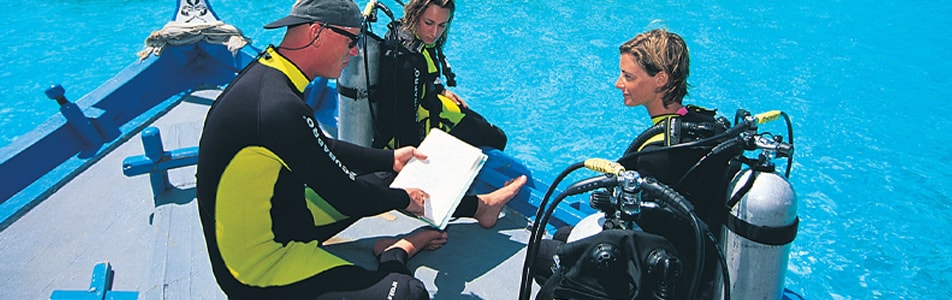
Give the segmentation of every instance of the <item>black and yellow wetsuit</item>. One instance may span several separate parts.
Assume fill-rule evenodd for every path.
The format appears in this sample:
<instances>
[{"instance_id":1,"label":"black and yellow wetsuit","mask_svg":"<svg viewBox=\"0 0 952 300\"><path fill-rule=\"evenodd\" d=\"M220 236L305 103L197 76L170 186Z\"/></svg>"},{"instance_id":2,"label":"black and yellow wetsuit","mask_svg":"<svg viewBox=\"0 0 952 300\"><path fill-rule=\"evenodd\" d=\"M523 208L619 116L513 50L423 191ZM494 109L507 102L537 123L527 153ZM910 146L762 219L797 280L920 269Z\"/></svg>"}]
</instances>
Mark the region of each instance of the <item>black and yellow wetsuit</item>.
<instances>
[{"instance_id":1,"label":"black and yellow wetsuit","mask_svg":"<svg viewBox=\"0 0 952 300\"><path fill-rule=\"evenodd\" d=\"M474 146L484 146L504 150L508 139L504 132L475 111L462 107L441 94L445 88L442 82L441 72L444 67L439 61L439 49L433 45L425 45L412 33L397 29L388 32L384 43L385 55L381 57L380 82L376 91L371 97L378 107L375 118L374 147L392 149L410 145L417 146L432 128L438 128ZM390 28L399 28L398 23L393 23Z\"/></svg>"},{"instance_id":2,"label":"black and yellow wetsuit","mask_svg":"<svg viewBox=\"0 0 952 300\"><path fill-rule=\"evenodd\" d=\"M293 64L270 46L256 61L249 64L218 98L208 113L201 139L197 173L197 192L200 214L213 271L221 288L230 298L309 298L339 291L368 289L380 284L384 296L390 290L392 282L380 280L395 277L381 265L381 271L367 271L322 249L322 243L360 218L408 206L410 200L406 192L362 180L351 169L393 170L393 151L364 148L325 137L314 120L312 110L306 105L303 90L310 80ZM412 288L423 289L422 283L408 275L397 276Z\"/></svg>"},{"instance_id":3,"label":"black and yellow wetsuit","mask_svg":"<svg viewBox=\"0 0 952 300\"><path fill-rule=\"evenodd\" d=\"M676 190L693 204L694 210L700 219L709 226L715 235L719 235L724 213L723 207L726 197L728 183L732 174L730 160L730 156L724 155L709 158L689 174L685 173L711 150L711 146L655 152L638 156L632 159L622 159L618 161L627 169L636 170L644 177L652 177ZM641 134L626 150L625 155L636 152L652 150L711 137L726 130L726 124L718 123L715 117L715 111L692 105L688 105L677 114L652 116L654 126ZM687 263L682 270L692 270L694 265L693 256L696 248L692 230L687 220L672 220L671 214L659 209L647 209L642 211L637 222L645 231L663 236L679 249ZM699 295L710 294L717 266L716 253L712 245L707 245L702 281L705 285L700 287Z\"/></svg>"}]
</instances>

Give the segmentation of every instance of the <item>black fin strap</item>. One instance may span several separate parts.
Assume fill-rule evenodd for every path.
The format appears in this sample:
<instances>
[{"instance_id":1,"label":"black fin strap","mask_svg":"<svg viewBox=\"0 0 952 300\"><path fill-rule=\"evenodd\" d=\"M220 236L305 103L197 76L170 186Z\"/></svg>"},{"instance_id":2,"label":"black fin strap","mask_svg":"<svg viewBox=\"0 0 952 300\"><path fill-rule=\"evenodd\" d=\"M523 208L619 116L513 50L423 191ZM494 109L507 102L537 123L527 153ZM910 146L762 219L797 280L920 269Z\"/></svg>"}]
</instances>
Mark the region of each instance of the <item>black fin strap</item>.
<instances>
[{"instance_id":1,"label":"black fin strap","mask_svg":"<svg viewBox=\"0 0 952 300\"><path fill-rule=\"evenodd\" d=\"M795 238L798 231L799 217L795 218L792 224L780 227L771 227L754 225L738 218L734 215L729 213L727 217L726 225L728 229L740 236L759 243L768 245L777 246L785 245L792 242Z\"/></svg>"}]
</instances>

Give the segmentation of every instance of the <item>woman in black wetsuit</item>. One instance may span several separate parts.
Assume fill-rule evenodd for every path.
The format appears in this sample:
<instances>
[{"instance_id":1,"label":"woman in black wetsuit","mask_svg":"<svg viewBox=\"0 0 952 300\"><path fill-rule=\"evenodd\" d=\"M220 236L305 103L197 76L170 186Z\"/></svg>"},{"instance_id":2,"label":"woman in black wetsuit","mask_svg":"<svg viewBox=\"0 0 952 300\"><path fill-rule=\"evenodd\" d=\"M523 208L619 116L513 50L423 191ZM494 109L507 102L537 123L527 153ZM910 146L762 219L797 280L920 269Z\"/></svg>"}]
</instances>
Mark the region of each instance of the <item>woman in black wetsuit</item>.
<instances>
[{"instance_id":1,"label":"woman in black wetsuit","mask_svg":"<svg viewBox=\"0 0 952 300\"><path fill-rule=\"evenodd\" d=\"M443 53L449 27L455 11L455 0L411 0L404 8L404 17L388 26L384 48L390 53L381 58L381 84L373 98L379 106L376 120L377 134L374 141L374 147L391 149L409 145L417 146L430 130L438 128L474 146L486 146L504 151L507 141L505 133L470 108L460 96L445 87L455 85L455 76Z\"/></svg>"},{"instance_id":2,"label":"woman in black wetsuit","mask_svg":"<svg viewBox=\"0 0 952 300\"><path fill-rule=\"evenodd\" d=\"M418 146L432 129L442 130L476 147L488 147L504 151L507 141L505 133L474 111L457 95L444 86L442 78L445 74L447 86L455 86L455 77L446 61L442 50L455 9L455 0L412 0L404 6L404 18L391 23L384 42L379 72L380 82L371 97L372 101L376 102L374 148L395 149L406 146ZM527 181L526 176L519 176L493 193L478 195L465 195L453 217L475 217L483 228L489 228L494 225L501 209ZM383 185L389 185L395 174L391 172L378 172L370 176Z\"/></svg>"}]
</instances>

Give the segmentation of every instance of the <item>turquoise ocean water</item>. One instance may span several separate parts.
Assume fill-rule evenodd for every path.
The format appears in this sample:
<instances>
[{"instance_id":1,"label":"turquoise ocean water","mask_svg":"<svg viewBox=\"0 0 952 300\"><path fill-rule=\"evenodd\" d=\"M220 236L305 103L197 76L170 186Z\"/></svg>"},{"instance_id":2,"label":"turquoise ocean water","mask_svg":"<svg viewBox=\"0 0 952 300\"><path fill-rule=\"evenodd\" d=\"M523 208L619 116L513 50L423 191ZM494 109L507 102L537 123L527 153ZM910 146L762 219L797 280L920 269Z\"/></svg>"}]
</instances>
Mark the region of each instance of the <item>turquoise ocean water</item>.
<instances>
[{"instance_id":1,"label":"turquoise ocean water","mask_svg":"<svg viewBox=\"0 0 952 300\"><path fill-rule=\"evenodd\" d=\"M947 19L951 1L732 1L715 4L668 1L460 1L447 52L460 81L457 90L474 108L506 130L510 137L508 152L527 163L541 177L550 179L568 165L590 157L616 158L639 131L649 125L644 109L623 107L620 92L612 86L618 73L618 45L659 20L686 38L692 53L689 102L717 108L730 119L739 107L755 112L779 109L792 116L797 147L791 181L799 197L800 232L792 248L786 286L810 299L947 299L952 297L952 240L946 235L952 231L952 151L945 116L950 116L950 61L952 25ZM54 102L45 98L43 89L54 82L63 84L70 99L77 100L135 60L145 38L172 17L174 0L56 0L52 1L6 1L0 19L8 20L0 30L0 91L0 145L6 145L58 112ZM261 25L285 14L293 1L256 1L212 0L211 4L219 17L243 30L259 48L278 41L281 32L262 30ZM785 135L784 126L771 124L764 129ZM401 11L393 1L384 0L392 9Z\"/></svg>"}]
</instances>

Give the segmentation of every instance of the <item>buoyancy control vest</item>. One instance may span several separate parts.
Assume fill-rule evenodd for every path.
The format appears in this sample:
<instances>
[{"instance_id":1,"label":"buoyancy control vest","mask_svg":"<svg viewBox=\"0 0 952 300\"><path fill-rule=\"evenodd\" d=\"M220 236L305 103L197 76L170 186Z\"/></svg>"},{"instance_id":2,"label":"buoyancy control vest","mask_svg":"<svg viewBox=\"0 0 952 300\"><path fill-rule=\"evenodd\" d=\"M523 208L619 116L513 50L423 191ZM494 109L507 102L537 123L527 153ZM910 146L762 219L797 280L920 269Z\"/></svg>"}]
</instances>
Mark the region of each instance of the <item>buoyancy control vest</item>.
<instances>
[{"instance_id":1,"label":"buoyancy control vest","mask_svg":"<svg viewBox=\"0 0 952 300\"><path fill-rule=\"evenodd\" d=\"M454 123L439 119L443 106L438 96L444 88L441 78L441 72L447 76L449 84L454 76L450 71L442 52L438 47L429 47L415 37L413 33L402 29L400 21L395 21L388 24L388 29L381 46L378 87L371 96L371 101L378 105L374 116L377 129L373 144L374 148L396 148L408 145L418 145L430 128L443 128Z\"/></svg>"},{"instance_id":2,"label":"buoyancy control vest","mask_svg":"<svg viewBox=\"0 0 952 300\"><path fill-rule=\"evenodd\" d=\"M740 169L740 164L731 160L738 153L725 153L710 157L704 156L712 152L713 145L709 144L647 154L619 161L626 169L638 171L642 176L653 177L676 190L692 204L695 213L702 222L701 226L710 227L717 236L727 210L723 208L728 187L732 176ZM724 132L730 127L729 121L722 117L718 118L715 110L689 105L676 114L653 117L654 125L634 139L627 149L625 154L688 143L715 136ZM647 232L660 235L668 239L682 253L696 253L696 243L691 234L692 230L689 221L661 208L655 209L643 209L637 223ZM704 261L694 262L691 256L686 256L684 270L693 270L697 263L703 264L698 296L712 291L717 270L715 260L716 254L715 245L707 242L704 251ZM700 165L694 166L703 158Z\"/></svg>"},{"instance_id":3,"label":"buoyancy control vest","mask_svg":"<svg viewBox=\"0 0 952 300\"><path fill-rule=\"evenodd\" d=\"M711 152L713 145L702 145L694 147L648 154L626 159L626 157L618 161L629 170L637 170L642 176L653 177L678 191L693 204L701 219L713 226L716 220L713 210L723 205L728 185L732 177L739 169L740 164L732 164L730 159L738 153L726 153L713 157L706 157L700 166L694 166L701 158ZM625 151L625 155L657 147L667 147L700 140L723 133L731 125L725 117L716 117L716 110L688 104L677 114L658 116L653 117L654 125L635 138Z\"/></svg>"}]
</instances>

